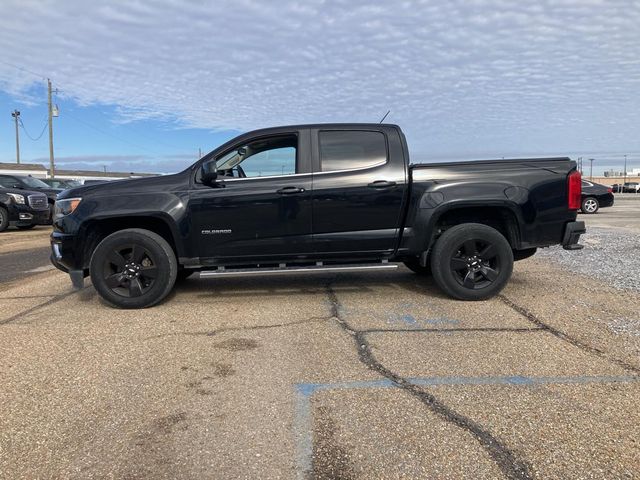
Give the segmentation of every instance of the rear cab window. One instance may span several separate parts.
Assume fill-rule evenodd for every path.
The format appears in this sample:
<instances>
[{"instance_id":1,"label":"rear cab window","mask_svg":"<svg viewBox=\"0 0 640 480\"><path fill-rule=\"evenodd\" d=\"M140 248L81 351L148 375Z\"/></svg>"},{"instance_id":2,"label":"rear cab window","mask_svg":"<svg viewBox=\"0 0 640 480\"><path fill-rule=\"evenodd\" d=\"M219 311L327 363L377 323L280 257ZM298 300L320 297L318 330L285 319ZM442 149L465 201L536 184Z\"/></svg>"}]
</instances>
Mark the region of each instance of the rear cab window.
<instances>
[{"instance_id":1,"label":"rear cab window","mask_svg":"<svg viewBox=\"0 0 640 480\"><path fill-rule=\"evenodd\" d=\"M361 131L338 130L334 131L319 131L318 135L320 159L320 171L325 172L367 168L382 165L387 162L388 155L385 135L381 132L371 131Z\"/></svg>"}]
</instances>

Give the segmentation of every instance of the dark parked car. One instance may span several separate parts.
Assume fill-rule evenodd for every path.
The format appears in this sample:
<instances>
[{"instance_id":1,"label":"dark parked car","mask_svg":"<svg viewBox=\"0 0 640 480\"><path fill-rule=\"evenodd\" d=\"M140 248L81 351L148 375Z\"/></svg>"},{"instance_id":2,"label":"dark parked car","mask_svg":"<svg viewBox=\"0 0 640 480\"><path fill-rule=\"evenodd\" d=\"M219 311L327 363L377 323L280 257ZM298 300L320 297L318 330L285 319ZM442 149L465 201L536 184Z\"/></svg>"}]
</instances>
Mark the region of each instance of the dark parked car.
<instances>
[{"instance_id":1,"label":"dark parked car","mask_svg":"<svg viewBox=\"0 0 640 480\"><path fill-rule=\"evenodd\" d=\"M89 179L91 180L86 180L84 181L84 185L88 186L89 185L94 185L108 183L109 181L110 180L94 179Z\"/></svg>"},{"instance_id":2,"label":"dark parked car","mask_svg":"<svg viewBox=\"0 0 640 480\"><path fill-rule=\"evenodd\" d=\"M4 231L10 226L15 226L20 229L30 229L37 225L49 224L51 221L50 210L47 196L43 193L39 192L19 189L9 189L0 187L0 232Z\"/></svg>"},{"instance_id":3,"label":"dark parked car","mask_svg":"<svg viewBox=\"0 0 640 480\"><path fill-rule=\"evenodd\" d=\"M0 177L0 187L16 189L37 191L46 194L51 211L53 212L53 206L55 202L57 194L63 191L63 189L53 188L48 185L41 180L30 176L10 175L2 174Z\"/></svg>"},{"instance_id":4,"label":"dark parked car","mask_svg":"<svg viewBox=\"0 0 640 480\"><path fill-rule=\"evenodd\" d=\"M614 203L613 188L607 186L584 180L583 179L582 184L581 211L586 214L595 214L600 208L611 207Z\"/></svg>"},{"instance_id":5,"label":"dark parked car","mask_svg":"<svg viewBox=\"0 0 640 480\"><path fill-rule=\"evenodd\" d=\"M58 199L51 242L53 265L69 273L76 288L82 286L88 274L98 293L110 304L130 309L154 305L168 295L176 280L200 270L200 276L216 276L391 269L402 263L418 274L432 273L436 284L451 297L464 300L482 300L497 294L510 278L514 261L533 255L538 247L562 244L566 250L579 250L578 237L585 232L584 222L575 221L581 202L581 176L570 158L525 159L410 165L404 133L395 125L365 124L322 124L271 128L247 133L225 143L182 172L172 175L121 181L66 190Z\"/></svg>"},{"instance_id":6,"label":"dark parked car","mask_svg":"<svg viewBox=\"0 0 640 480\"><path fill-rule=\"evenodd\" d=\"M46 179L38 179L45 183L49 186L53 188L60 189L64 190L65 189L81 186L81 183L74 180L63 180L55 178L50 178Z\"/></svg>"}]
</instances>

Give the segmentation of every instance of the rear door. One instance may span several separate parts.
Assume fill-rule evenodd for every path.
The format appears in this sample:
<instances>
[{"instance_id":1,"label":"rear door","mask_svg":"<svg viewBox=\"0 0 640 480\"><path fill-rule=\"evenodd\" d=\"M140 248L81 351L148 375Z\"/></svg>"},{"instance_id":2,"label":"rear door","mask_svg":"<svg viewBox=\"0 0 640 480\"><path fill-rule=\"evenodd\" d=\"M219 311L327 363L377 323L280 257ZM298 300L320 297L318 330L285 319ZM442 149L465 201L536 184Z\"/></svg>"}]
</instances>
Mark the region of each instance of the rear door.
<instances>
[{"instance_id":1,"label":"rear door","mask_svg":"<svg viewBox=\"0 0 640 480\"><path fill-rule=\"evenodd\" d=\"M322 256L334 256L360 254L364 256L390 255L396 248L406 187L406 164L400 136L395 128L382 126L378 128L339 128L317 129L312 131L312 144L314 173L312 198L313 214L313 240L316 253Z\"/></svg>"}]
</instances>

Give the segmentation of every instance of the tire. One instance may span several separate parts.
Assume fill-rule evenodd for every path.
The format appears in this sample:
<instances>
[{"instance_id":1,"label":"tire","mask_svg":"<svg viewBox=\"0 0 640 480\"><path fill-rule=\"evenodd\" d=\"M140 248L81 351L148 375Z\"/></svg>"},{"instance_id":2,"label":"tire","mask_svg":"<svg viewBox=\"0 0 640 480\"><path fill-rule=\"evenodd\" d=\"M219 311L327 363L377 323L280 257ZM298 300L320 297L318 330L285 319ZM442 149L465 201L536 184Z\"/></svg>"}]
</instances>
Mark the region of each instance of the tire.
<instances>
[{"instance_id":1,"label":"tire","mask_svg":"<svg viewBox=\"0 0 640 480\"><path fill-rule=\"evenodd\" d=\"M493 228L482 224L466 223L447 229L436 241L431 258L431 266L435 283L447 294L456 299L470 301L484 300L493 297L502 290L510 278L513 267L513 254L510 244L502 234Z\"/></svg>"},{"instance_id":2,"label":"tire","mask_svg":"<svg viewBox=\"0 0 640 480\"><path fill-rule=\"evenodd\" d=\"M407 260L403 262L405 266L415 273L422 276L429 276L432 274L431 270L431 266L429 263L425 266L421 266L418 259Z\"/></svg>"},{"instance_id":3,"label":"tire","mask_svg":"<svg viewBox=\"0 0 640 480\"><path fill-rule=\"evenodd\" d=\"M18 229L23 230L28 230L32 229L37 225L33 224L29 224L31 225L21 225L17 226Z\"/></svg>"},{"instance_id":4,"label":"tire","mask_svg":"<svg viewBox=\"0 0 640 480\"><path fill-rule=\"evenodd\" d=\"M4 207L0 207L0 232L4 231L8 228L9 224L9 215L8 210Z\"/></svg>"},{"instance_id":5,"label":"tire","mask_svg":"<svg viewBox=\"0 0 640 480\"><path fill-rule=\"evenodd\" d=\"M599 209L599 204L598 200L594 197L587 197L582 200L581 211L586 214L595 214Z\"/></svg>"},{"instance_id":6,"label":"tire","mask_svg":"<svg viewBox=\"0 0 640 480\"><path fill-rule=\"evenodd\" d=\"M181 282L187 279L193 275L197 271L192 269L179 268L178 272L177 273L176 282Z\"/></svg>"},{"instance_id":7,"label":"tire","mask_svg":"<svg viewBox=\"0 0 640 480\"><path fill-rule=\"evenodd\" d=\"M147 308L156 304L167 296L175 284L178 268L176 258L172 248L165 239L153 232L141 229L126 229L115 232L102 240L93 252L90 264L90 276L95 289L105 301L115 307L131 309Z\"/></svg>"}]
</instances>

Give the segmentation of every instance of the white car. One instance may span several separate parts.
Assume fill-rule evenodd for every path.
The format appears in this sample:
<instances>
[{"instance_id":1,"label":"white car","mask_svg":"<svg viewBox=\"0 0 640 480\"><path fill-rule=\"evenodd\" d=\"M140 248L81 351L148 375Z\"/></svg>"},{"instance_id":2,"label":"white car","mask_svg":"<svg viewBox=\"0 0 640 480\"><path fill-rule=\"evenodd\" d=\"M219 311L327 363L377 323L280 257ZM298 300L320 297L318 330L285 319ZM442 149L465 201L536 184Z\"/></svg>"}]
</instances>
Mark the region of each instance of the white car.
<instances>
[{"instance_id":1,"label":"white car","mask_svg":"<svg viewBox=\"0 0 640 480\"><path fill-rule=\"evenodd\" d=\"M623 192L630 193L638 193L640 190L640 183L638 182L628 182L623 184Z\"/></svg>"}]
</instances>

